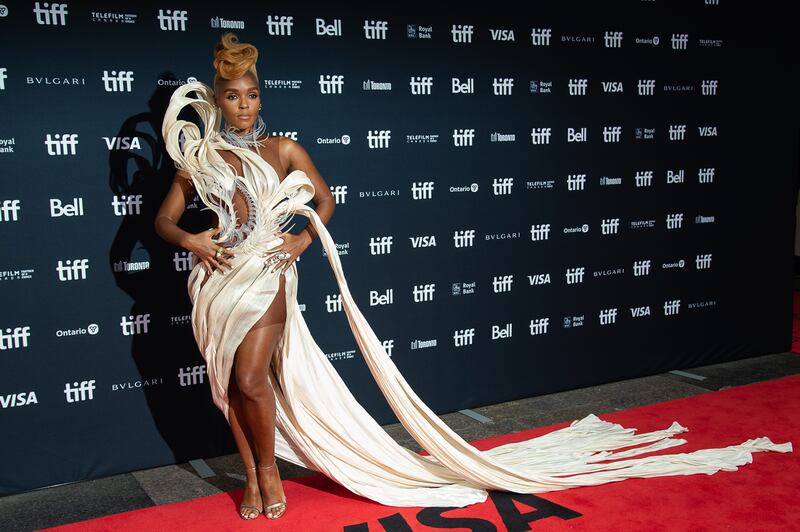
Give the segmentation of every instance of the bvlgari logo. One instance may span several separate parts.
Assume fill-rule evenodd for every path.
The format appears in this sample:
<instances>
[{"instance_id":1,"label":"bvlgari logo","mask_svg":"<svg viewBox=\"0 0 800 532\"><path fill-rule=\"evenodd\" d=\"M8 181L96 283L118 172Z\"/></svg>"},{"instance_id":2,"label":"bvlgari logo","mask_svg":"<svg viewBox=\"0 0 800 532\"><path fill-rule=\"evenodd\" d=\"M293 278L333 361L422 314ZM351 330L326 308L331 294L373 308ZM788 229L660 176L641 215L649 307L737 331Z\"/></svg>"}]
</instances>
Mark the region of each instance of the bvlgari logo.
<instances>
[{"instance_id":1,"label":"bvlgari logo","mask_svg":"<svg viewBox=\"0 0 800 532\"><path fill-rule=\"evenodd\" d=\"M58 86L79 86L86 85L85 78L81 77L53 76L41 76L33 75L31 76L26 76L26 84L31 85Z\"/></svg>"}]
</instances>

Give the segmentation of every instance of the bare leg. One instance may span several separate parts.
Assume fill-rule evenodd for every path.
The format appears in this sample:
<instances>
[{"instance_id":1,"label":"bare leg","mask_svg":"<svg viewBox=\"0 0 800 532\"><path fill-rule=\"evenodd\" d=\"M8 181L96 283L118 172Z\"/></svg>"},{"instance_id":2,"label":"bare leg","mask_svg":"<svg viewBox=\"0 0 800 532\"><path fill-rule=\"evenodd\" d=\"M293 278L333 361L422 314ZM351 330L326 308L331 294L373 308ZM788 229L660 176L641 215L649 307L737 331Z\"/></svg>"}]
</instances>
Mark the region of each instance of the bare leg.
<instances>
[{"instance_id":1,"label":"bare leg","mask_svg":"<svg viewBox=\"0 0 800 532\"><path fill-rule=\"evenodd\" d=\"M231 396L231 407L236 409L235 420L231 425L245 467L251 466L257 460L260 466L269 466L274 462L275 424L275 395L267 376L276 346L282 334L286 318L285 291L285 277L281 274L278 292L269 308L247 334L237 350L234 362L235 386L238 392L236 401ZM246 493L254 494L257 487L265 506L283 500L284 495L277 467L270 469L262 469L251 479L249 470ZM259 500L253 495L247 502ZM239 425L239 436L237 430L234 425ZM257 486L252 486L254 479Z\"/></svg>"}]
</instances>

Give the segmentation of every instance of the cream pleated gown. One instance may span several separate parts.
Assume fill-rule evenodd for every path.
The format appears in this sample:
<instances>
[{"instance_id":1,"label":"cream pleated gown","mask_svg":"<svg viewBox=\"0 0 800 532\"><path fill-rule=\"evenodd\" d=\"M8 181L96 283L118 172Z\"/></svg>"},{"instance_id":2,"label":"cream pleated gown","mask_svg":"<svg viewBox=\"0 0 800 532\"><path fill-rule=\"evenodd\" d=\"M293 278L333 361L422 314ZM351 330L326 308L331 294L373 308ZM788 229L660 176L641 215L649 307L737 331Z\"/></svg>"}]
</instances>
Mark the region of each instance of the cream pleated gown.
<instances>
[{"instance_id":1,"label":"cream pleated gown","mask_svg":"<svg viewBox=\"0 0 800 532\"><path fill-rule=\"evenodd\" d=\"M222 231L216 240L221 244L235 242L232 272L207 274L203 264L195 259L188 281L193 331L201 354L205 360L213 401L228 419L227 384L238 344L271 303L279 287L279 274L264 266L265 254L283 242L278 235L293 214L307 216L318 234L335 277L350 328L376 382L403 426L430 456L421 456L395 442L356 400L311 335L297 302L298 272L294 264L285 272L287 317L269 377L276 394L276 456L324 474L355 493L389 506L463 506L486 500L488 489L525 493L538 493L623 480L627 478L712 473L752 462L752 451L792 452L792 443L775 444L764 436L725 448L641 458L632 456L687 443L673 436L687 430L675 421L668 429L642 434L591 415L573 422L570 426L530 440L479 451L455 433L414 393L382 346L351 295L333 239L314 210L305 204L313 198L314 186L303 171L294 170L281 182L274 168L254 152L227 144L219 135L221 112L215 108L213 90L202 82L190 82L175 90L161 127L167 150L177 166L189 172L202 202L217 214ZM237 224L232 201L237 188L250 202L250 218L246 233ZM238 176L215 150L231 150L241 158L243 176ZM190 104L204 121L204 133L192 122L177 119L180 110ZM612 452L636 444L647 444L632 450Z\"/></svg>"}]
</instances>

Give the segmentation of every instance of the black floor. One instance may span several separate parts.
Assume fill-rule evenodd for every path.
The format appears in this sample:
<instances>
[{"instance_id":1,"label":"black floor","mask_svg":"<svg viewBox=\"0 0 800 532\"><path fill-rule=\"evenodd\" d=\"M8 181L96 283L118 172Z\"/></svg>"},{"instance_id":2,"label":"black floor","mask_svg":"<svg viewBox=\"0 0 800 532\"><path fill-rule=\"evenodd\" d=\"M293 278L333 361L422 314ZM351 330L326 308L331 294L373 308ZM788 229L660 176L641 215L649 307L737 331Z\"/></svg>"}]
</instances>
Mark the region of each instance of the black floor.
<instances>
[{"instance_id":1,"label":"black floor","mask_svg":"<svg viewBox=\"0 0 800 532\"><path fill-rule=\"evenodd\" d=\"M591 413L600 414L709 392L736 386L773 379L800 373L800 354L781 353L714 365L683 370L687 375L668 373L475 408L474 412L491 419L490 423L481 422L466 414L458 412L441 415L442 419L461 436L468 441L487 438L581 418ZM0 531L28 531L156 505L171 503L243 488L243 470L238 453L209 459L204 462L211 468L211 475L203 478L192 465L187 463L144 470L88 481L52 487L0 498ZM399 423L384 427L400 443L415 451L422 450ZM278 460L282 478L286 479L313 473L303 468Z\"/></svg>"}]
</instances>

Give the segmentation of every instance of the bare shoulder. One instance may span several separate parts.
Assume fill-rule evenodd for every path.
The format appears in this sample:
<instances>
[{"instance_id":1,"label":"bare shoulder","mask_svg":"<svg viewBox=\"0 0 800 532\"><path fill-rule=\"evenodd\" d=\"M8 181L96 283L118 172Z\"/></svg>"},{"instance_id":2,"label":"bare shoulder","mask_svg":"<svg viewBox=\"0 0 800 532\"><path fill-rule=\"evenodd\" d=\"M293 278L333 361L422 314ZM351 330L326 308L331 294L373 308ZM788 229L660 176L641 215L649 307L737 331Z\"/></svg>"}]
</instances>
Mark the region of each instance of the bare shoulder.
<instances>
[{"instance_id":1,"label":"bare shoulder","mask_svg":"<svg viewBox=\"0 0 800 532\"><path fill-rule=\"evenodd\" d=\"M289 171L296 169L307 171L314 166L310 156L307 151L300 142L288 137L280 136L279 152L281 161Z\"/></svg>"}]
</instances>

